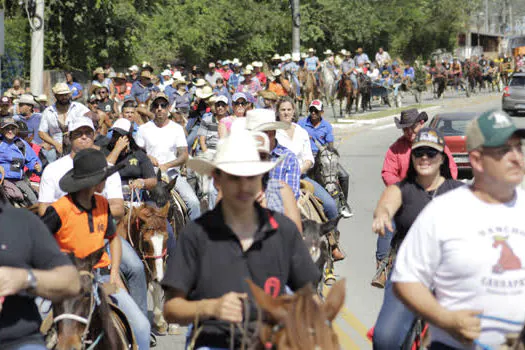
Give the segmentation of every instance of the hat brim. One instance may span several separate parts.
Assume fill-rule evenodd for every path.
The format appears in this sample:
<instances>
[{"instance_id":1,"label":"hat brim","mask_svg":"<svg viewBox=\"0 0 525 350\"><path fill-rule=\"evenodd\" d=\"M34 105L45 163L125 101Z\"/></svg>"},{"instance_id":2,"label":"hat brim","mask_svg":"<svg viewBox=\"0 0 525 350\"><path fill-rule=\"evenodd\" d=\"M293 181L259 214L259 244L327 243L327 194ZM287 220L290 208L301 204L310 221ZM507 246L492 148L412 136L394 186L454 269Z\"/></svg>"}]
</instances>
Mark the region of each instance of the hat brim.
<instances>
[{"instance_id":1,"label":"hat brim","mask_svg":"<svg viewBox=\"0 0 525 350\"><path fill-rule=\"evenodd\" d=\"M485 147L500 147L506 144L507 141L513 136L517 136L521 138L525 138L525 129L521 129L515 128L517 129L511 129L501 130L501 132L495 135L490 139L486 141L483 145Z\"/></svg>"},{"instance_id":2,"label":"hat brim","mask_svg":"<svg viewBox=\"0 0 525 350\"><path fill-rule=\"evenodd\" d=\"M251 130L254 131L263 131L282 130L286 130L290 128L291 127L291 123L284 122L280 121L274 121L276 122L265 123L258 126Z\"/></svg>"},{"instance_id":3,"label":"hat brim","mask_svg":"<svg viewBox=\"0 0 525 350\"><path fill-rule=\"evenodd\" d=\"M420 142L414 143L412 146L412 150L422 147L430 147L440 152L443 152L444 148L445 147L436 144L436 143L426 141L422 141Z\"/></svg>"},{"instance_id":4,"label":"hat brim","mask_svg":"<svg viewBox=\"0 0 525 350\"><path fill-rule=\"evenodd\" d=\"M192 158L187 161L186 165L194 171L203 175L211 175L215 169L218 169L229 174L237 176L245 177L261 175L266 173L273 169L278 164L274 162L257 161L247 162L231 162L215 164L213 162L200 158Z\"/></svg>"},{"instance_id":5,"label":"hat brim","mask_svg":"<svg viewBox=\"0 0 525 350\"><path fill-rule=\"evenodd\" d=\"M211 92L213 93L205 94L196 93L196 96L201 99L207 99L215 95L213 94L215 93Z\"/></svg>"},{"instance_id":6,"label":"hat brim","mask_svg":"<svg viewBox=\"0 0 525 350\"><path fill-rule=\"evenodd\" d=\"M74 169L69 170L59 181L59 186L61 190L67 193L72 193L77 192L81 190L93 187L99 184L113 174L118 171L126 165L124 163L120 163L116 165L100 172L94 175L88 176L81 178L74 178Z\"/></svg>"},{"instance_id":7,"label":"hat brim","mask_svg":"<svg viewBox=\"0 0 525 350\"><path fill-rule=\"evenodd\" d=\"M401 123L400 119L398 117L394 117L395 122L396 126L398 129L402 129L405 128L410 127L415 124L418 120L417 119L412 122L408 123Z\"/></svg>"},{"instance_id":8,"label":"hat brim","mask_svg":"<svg viewBox=\"0 0 525 350\"><path fill-rule=\"evenodd\" d=\"M7 123L3 124L2 125L0 128L3 129L8 126L10 125L19 128L18 124L15 122L5 122Z\"/></svg>"},{"instance_id":9,"label":"hat brim","mask_svg":"<svg viewBox=\"0 0 525 350\"><path fill-rule=\"evenodd\" d=\"M64 90L59 90L57 91L53 91L53 94L56 95L61 95L72 94L72 92L71 91L67 91L67 92Z\"/></svg>"}]
</instances>

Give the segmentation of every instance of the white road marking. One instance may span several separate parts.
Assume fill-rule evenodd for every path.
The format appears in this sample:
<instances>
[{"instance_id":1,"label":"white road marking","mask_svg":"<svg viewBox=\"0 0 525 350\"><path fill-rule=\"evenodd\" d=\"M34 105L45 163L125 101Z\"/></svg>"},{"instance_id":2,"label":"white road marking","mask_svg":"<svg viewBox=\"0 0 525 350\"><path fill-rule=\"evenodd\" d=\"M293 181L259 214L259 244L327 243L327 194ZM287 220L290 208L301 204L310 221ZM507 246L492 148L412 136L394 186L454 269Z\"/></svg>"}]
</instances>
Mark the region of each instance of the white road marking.
<instances>
[{"instance_id":1,"label":"white road marking","mask_svg":"<svg viewBox=\"0 0 525 350\"><path fill-rule=\"evenodd\" d=\"M153 255L158 257L160 258L155 258L155 263L157 278L158 281L162 281L164 273L163 268L163 260L162 256L163 250L163 243L164 239L163 235L157 232L151 237L151 239L153 246Z\"/></svg>"},{"instance_id":2,"label":"white road marking","mask_svg":"<svg viewBox=\"0 0 525 350\"><path fill-rule=\"evenodd\" d=\"M392 124L381 125L383 126L374 127L372 130L381 130L390 128L395 126L395 123L390 123Z\"/></svg>"}]
</instances>

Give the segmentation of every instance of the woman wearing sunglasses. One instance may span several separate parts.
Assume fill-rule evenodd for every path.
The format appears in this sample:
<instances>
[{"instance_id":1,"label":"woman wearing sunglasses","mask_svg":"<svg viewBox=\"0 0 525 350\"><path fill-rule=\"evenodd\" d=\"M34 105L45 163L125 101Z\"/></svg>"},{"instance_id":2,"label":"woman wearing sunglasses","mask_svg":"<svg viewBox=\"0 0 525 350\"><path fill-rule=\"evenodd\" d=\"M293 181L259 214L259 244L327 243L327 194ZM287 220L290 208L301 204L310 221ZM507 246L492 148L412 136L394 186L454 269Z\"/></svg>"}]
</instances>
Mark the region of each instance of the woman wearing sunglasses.
<instances>
[{"instance_id":1,"label":"woman wearing sunglasses","mask_svg":"<svg viewBox=\"0 0 525 350\"><path fill-rule=\"evenodd\" d=\"M393 231L392 219L395 224L396 231L391 243L391 254L397 250L416 218L426 205L435 197L463 185L463 183L452 178L448 157L444 154L445 142L443 137L438 130L431 128L423 128L418 133L412 145L409 168L405 179L385 189L374 212L372 228L375 233L384 236L386 230ZM399 349L403 343L410 328L415 318L414 314L395 296L388 275L383 302L374 330L373 343L373 349Z\"/></svg>"}]
</instances>

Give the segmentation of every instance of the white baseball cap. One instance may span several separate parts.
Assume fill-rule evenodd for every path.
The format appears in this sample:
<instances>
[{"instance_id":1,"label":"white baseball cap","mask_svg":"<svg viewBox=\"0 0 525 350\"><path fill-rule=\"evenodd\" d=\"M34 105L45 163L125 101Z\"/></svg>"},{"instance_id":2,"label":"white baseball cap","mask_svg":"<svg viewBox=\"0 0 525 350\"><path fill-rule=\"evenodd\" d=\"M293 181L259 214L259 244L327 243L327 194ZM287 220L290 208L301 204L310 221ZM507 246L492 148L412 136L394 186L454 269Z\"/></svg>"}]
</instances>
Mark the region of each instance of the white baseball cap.
<instances>
[{"instance_id":1,"label":"white baseball cap","mask_svg":"<svg viewBox=\"0 0 525 350\"><path fill-rule=\"evenodd\" d=\"M123 131L127 134L130 131L131 127L131 123L128 119L124 118L120 118L116 120L112 127L112 129L119 129Z\"/></svg>"},{"instance_id":2,"label":"white baseball cap","mask_svg":"<svg viewBox=\"0 0 525 350\"><path fill-rule=\"evenodd\" d=\"M68 131L71 132L76 130L82 127L88 127L95 131L94 125L91 119L85 116L79 116L81 117L74 118L68 127Z\"/></svg>"}]
</instances>

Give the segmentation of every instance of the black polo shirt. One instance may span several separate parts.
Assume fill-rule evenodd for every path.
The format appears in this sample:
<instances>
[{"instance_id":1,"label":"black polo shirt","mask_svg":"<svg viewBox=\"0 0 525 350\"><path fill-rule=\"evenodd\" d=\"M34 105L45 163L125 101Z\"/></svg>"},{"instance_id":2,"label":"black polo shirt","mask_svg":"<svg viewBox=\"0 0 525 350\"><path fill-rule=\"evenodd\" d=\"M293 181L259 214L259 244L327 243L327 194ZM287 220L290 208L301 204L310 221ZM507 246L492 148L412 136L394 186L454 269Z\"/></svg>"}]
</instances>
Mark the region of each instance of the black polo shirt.
<instances>
[{"instance_id":1,"label":"black polo shirt","mask_svg":"<svg viewBox=\"0 0 525 350\"><path fill-rule=\"evenodd\" d=\"M55 240L47 228L37 216L24 209L16 209L0 201L0 266L7 266L21 268L31 268L45 270L49 270L59 266L72 264L69 258L60 251ZM21 295L7 296L0 312L0 348L3 350L15 348L25 343L36 343L45 344L42 336L39 331L41 318L33 297L21 292Z\"/></svg>"},{"instance_id":2,"label":"black polo shirt","mask_svg":"<svg viewBox=\"0 0 525 350\"><path fill-rule=\"evenodd\" d=\"M246 279L250 279L268 293L276 296L284 293L286 284L293 290L299 289L308 283L317 283L321 277L321 273L312 260L300 234L295 224L287 217L256 205L260 222L252 246L244 253L236 234L224 223L221 202L215 209L206 213L196 220L189 223L180 234L175 253L168 258L166 275L162 282L163 288L172 288L184 292L189 301L218 298L229 292L247 293L251 295ZM216 320L206 320L202 322L203 328L196 343L196 347L205 346L230 348L230 327L228 323ZM255 306L250 295L250 320L255 321L257 316ZM236 343L240 340L240 334L235 334Z\"/></svg>"}]
</instances>

